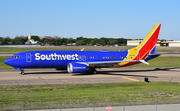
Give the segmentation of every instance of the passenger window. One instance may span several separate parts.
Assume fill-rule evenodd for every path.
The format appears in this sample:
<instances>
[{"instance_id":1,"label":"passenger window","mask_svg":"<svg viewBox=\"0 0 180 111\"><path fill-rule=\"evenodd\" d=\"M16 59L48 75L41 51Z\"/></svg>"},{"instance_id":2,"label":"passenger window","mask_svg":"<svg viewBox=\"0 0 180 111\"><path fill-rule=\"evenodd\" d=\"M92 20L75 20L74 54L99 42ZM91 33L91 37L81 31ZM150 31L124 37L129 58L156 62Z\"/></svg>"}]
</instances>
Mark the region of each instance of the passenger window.
<instances>
[{"instance_id":1,"label":"passenger window","mask_svg":"<svg viewBox=\"0 0 180 111\"><path fill-rule=\"evenodd\" d=\"M20 58L20 56L12 56L12 58Z\"/></svg>"}]
</instances>

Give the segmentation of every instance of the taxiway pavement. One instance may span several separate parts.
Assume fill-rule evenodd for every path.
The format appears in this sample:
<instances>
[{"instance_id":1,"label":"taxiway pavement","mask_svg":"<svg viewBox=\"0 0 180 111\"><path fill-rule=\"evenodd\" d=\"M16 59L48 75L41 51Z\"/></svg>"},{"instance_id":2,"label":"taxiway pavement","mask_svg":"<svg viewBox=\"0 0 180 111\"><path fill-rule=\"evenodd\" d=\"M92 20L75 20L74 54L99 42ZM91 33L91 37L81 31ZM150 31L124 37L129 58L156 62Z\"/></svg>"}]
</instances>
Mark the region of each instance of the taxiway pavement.
<instances>
[{"instance_id":1,"label":"taxiway pavement","mask_svg":"<svg viewBox=\"0 0 180 111\"><path fill-rule=\"evenodd\" d=\"M133 106L124 106L126 107L121 106L117 107L119 106L111 107L111 110L114 111L126 111L124 110L129 111L179 111L180 107L180 104L169 104L165 105L157 105L157 108L156 105L149 105ZM65 111L95 111L93 110L100 111L107 111L106 108L107 107L95 107L95 109L91 108L78 108L64 109L61 110ZM45 110L25 110L28 111L58 111L61 109L47 109Z\"/></svg>"},{"instance_id":2,"label":"taxiway pavement","mask_svg":"<svg viewBox=\"0 0 180 111\"><path fill-rule=\"evenodd\" d=\"M144 81L144 78L148 78L150 82L151 81L163 81L176 82L180 82L180 67L172 67L154 68L148 67L150 68L111 68L97 69L98 73L99 74L83 74L79 73L71 74L67 73L67 71L57 71L54 69L44 69L46 70L38 69L26 69L25 71L25 75L20 75L20 71L12 70L1 70L0 75L0 85L25 85L29 84L33 85L42 84L75 84L94 83L102 83L121 82L129 82Z\"/></svg>"}]
</instances>

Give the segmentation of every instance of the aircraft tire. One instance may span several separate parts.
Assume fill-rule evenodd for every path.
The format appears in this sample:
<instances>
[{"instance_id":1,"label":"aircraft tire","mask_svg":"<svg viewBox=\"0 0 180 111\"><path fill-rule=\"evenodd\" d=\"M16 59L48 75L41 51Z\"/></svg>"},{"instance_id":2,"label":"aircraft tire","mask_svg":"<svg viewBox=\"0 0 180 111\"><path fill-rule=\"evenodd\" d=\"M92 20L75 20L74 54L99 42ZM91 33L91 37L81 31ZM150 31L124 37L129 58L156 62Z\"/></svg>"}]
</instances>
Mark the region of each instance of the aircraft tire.
<instances>
[{"instance_id":1,"label":"aircraft tire","mask_svg":"<svg viewBox=\"0 0 180 111\"><path fill-rule=\"evenodd\" d=\"M97 71L96 70L92 71L95 73L93 74L97 74Z\"/></svg>"},{"instance_id":2,"label":"aircraft tire","mask_svg":"<svg viewBox=\"0 0 180 111\"><path fill-rule=\"evenodd\" d=\"M25 75L24 70L22 70L21 73L21 75Z\"/></svg>"},{"instance_id":3,"label":"aircraft tire","mask_svg":"<svg viewBox=\"0 0 180 111\"><path fill-rule=\"evenodd\" d=\"M91 70L91 74L97 74L97 72L94 68L94 70Z\"/></svg>"}]
</instances>

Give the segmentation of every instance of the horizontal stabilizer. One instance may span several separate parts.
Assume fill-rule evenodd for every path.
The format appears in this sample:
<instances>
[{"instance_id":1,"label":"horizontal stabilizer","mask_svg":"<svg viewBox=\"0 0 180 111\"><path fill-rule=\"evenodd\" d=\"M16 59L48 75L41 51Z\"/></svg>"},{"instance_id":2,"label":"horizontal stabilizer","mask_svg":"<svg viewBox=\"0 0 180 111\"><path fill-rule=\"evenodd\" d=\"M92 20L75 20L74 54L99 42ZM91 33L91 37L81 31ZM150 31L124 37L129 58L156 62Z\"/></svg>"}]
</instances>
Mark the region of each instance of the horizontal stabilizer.
<instances>
[{"instance_id":1,"label":"horizontal stabilizer","mask_svg":"<svg viewBox=\"0 0 180 111\"><path fill-rule=\"evenodd\" d=\"M139 60L140 62L145 64L149 65L149 63L143 60Z\"/></svg>"},{"instance_id":2,"label":"horizontal stabilizer","mask_svg":"<svg viewBox=\"0 0 180 111\"><path fill-rule=\"evenodd\" d=\"M160 54L156 53L158 54L150 54L147 56L158 56L162 54Z\"/></svg>"}]
</instances>

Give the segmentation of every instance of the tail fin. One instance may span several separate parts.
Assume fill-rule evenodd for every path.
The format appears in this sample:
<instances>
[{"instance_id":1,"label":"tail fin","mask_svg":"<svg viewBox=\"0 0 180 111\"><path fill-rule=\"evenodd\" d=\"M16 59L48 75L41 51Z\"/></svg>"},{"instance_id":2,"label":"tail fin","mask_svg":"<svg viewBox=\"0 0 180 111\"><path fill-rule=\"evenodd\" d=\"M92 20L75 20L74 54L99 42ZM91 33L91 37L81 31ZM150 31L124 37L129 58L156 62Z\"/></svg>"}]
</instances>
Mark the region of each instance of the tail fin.
<instances>
[{"instance_id":1,"label":"tail fin","mask_svg":"<svg viewBox=\"0 0 180 111\"><path fill-rule=\"evenodd\" d=\"M137 47L139 49L139 53L140 51L142 56L143 52L145 52L153 50L153 49L155 46L157 42L160 29L161 25L162 24L155 24L155 25L146 37L141 44Z\"/></svg>"},{"instance_id":2,"label":"tail fin","mask_svg":"<svg viewBox=\"0 0 180 111\"><path fill-rule=\"evenodd\" d=\"M160 30L161 24L155 24L155 25L149 33L138 47L133 48L128 50L128 54L124 60L124 61L133 60L144 60L149 54L153 54L155 51L156 45L158 38ZM126 66L135 64L137 63L127 63L129 62L125 63L126 62L118 64L121 66Z\"/></svg>"},{"instance_id":3,"label":"tail fin","mask_svg":"<svg viewBox=\"0 0 180 111\"><path fill-rule=\"evenodd\" d=\"M156 45L158 38L158 37L160 30L161 24L155 24L155 25L146 37L138 47L135 48L137 49L139 54L138 53L139 59L144 59L148 54L156 52L155 51Z\"/></svg>"}]
</instances>

